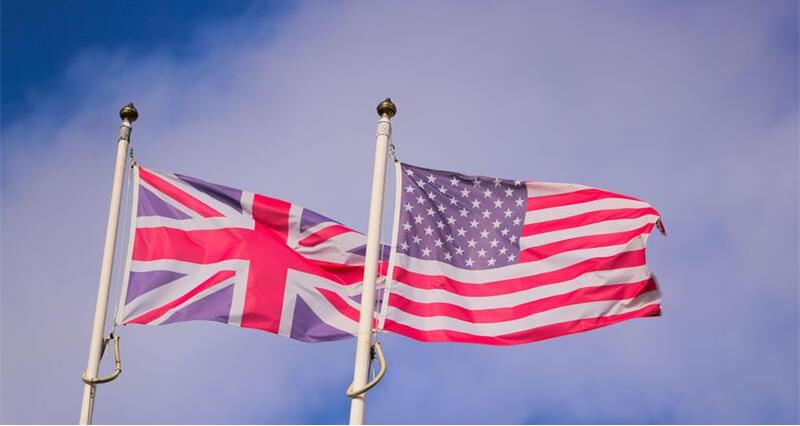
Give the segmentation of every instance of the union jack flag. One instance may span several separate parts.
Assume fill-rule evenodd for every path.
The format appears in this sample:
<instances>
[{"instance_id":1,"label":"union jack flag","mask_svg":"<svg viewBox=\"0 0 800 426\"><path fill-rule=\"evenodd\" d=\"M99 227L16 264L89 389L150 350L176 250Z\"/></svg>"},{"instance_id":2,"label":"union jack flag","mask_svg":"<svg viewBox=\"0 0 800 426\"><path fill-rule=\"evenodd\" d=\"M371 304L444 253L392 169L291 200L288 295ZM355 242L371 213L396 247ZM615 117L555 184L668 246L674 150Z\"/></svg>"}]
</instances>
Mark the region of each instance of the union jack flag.
<instances>
[{"instance_id":1,"label":"union jack flag","mask_svg":"<svg viewBox=\"0 0 800 426\"><path fill-rule=\"evenodd\" d=\"M116 320L118 324L163 324L193 320L211 320L238 326L259 329L308 342L336 340L353 336L357 329L366 239L363 235L315 212L285 201L204 181L184 175L158 172L137 166L133 171L133 210L125 277Z\"/></svg>"}]
</instances>

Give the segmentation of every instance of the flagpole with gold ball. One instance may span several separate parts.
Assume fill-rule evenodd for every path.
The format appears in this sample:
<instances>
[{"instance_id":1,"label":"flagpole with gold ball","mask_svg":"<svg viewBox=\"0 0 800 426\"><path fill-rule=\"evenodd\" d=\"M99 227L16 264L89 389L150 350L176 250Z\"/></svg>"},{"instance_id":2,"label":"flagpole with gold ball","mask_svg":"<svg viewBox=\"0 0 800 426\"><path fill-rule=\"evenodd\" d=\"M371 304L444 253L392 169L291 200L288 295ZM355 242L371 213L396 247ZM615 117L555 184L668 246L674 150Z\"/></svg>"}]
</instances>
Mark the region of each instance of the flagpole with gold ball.
<instances>
[{"instance_id":1,"label":"flagpole with gold ball","mask_svg":"<svg viewBox=\"0 0 800 426\"><path fill-rule=\"evenodd\" d=\"M126 157L129 147L132 124L138 117L138 112L131 102L120 110L119 114L122 121L119 130L116 161L111 197L98 290L93 322L88 361L84 377L90 382L97 378L103 343L103 331L106 319L113 262L119 218L120 205L126 164ZM96 388L96 384L85 383L80 415L80 425L91 424Z\"/></svg>"},{"instance_id":2,"label":"flagpole with gold ball","mask_svg":"<svg viewBox=\"0 0 800 426\"><path fill-rule=\"evenodd\" d=\"M377 110L379 117L376 139L376 148L373 172L372 187L367 236L367 244L365 258L362 296L358 329L356 337L357 341L353 380L350 390L364 389L368 379L372 342L372 335L376 280L380 247L380 237L385 178L388 153L391 135L391 126L390 119L396 115L397 109L391 99L387 98L378 105ZM364 423L365 409L365 391L356 391L357 395L351 397L350 425L360 425Z\"/></svg>"}]
</instances>

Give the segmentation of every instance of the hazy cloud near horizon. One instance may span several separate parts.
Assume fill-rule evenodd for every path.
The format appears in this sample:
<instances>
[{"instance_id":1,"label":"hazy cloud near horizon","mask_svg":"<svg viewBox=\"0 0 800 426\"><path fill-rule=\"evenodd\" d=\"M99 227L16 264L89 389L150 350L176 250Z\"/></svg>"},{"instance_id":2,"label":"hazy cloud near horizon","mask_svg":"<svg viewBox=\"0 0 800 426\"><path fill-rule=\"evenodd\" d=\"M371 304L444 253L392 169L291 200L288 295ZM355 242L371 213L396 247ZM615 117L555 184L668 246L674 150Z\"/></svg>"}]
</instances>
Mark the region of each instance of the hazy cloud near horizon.
<instances>
[{"instance_id":1,"label":"hazy cloud near horizon","mask_svg":"<svg viewBox=\"0 0 800 426\"><path fill-rule=\"evenodd\" d=\"M71 423L77 420L107 209L119 107L133 99L141 114L133 134L136 159L148 167L179 172L293 201L365 230L378 100L390 95L399 106L393 133L400 158L413 164L483 175L595 185L646 199L660 209L670 235L650 238L649 261L661 284L666 304L663 318L638 320L583 334L516 347L424 344L388 334L383 339L391 367L388 376L369 396L367 420L373 423L791 423L800 422L798 380L798 5L793 2L687 2L671 3L611 1L602 4L586 2L422 3L411 4L309 3L278 21L251 16L223 22L196 35L202 56L180 61L154 47L152 55L133 57L124 51L87 50L64 72L62 90L44 95L32 114L6 127L2 145L2 370L0 420L4 423ZM158 327L126 327L121 330L124 372L119 380L100 387L95 416L97 423L345 423L350 404L343 392L351 378L354 341L309 345L251 330L197 322Z\"/></svg>"}]
</instances>

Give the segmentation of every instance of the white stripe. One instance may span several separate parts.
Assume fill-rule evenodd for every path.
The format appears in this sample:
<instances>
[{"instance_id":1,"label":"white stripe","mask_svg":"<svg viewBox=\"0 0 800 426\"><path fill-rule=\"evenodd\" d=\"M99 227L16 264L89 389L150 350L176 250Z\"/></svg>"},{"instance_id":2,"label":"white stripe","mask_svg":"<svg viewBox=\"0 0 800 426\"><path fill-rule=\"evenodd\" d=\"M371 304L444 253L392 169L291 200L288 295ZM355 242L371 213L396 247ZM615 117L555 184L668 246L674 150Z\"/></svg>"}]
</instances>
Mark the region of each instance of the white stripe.
<instances>
[{"instance_id":1,"label":"white stripe","mask_svg":"<svg viewBox=\"0 0 800 426\"><path fill-rule=\"evenodd\" d=\"M625 219L609 220L582 226L533 235L520 238L520 249L524 250L531 247L535 247L551 243L558 242L573 238L614 233L634 230L654 222L658 219L657 215L650 214L631 219Z\"/></svg>"},{"instance_id":2,"label":"white stripe","mask_svg":"<svg viewBox=\"0 0 800 426\"><path fill-rule=\"evenodd\" d=\"M526 182L527 193L529 198L536 197L562 194L587 189L592 189L591 187L575 184L543 182Z\"/></svg>"},{"instance_id":3,"label":"white stripe","mask_svg":"<svg viewBox=\"0 0 800 426\"><path fill-rule=\"evenodd\" d=\"M235 279L232 300L228 320L228 324L238 326L240 326L243 315L244 306L247 290L249 268L245 267L240 269L237 273Z\"/></svg>"},{"instance_id":4,"label":"white stripe","mask_svg":"<svg viewBox=\"0 0 800 426\"><path fill-rule=\"evenodd\" d=\"M646 202L621 198L607 198L588 202L548 208L538 210L528 211L525 216L524 224L536 223L565 218L581 214L586 213L604 210L633 208L648 208L652 206Z\"/></svg>"},{"instance_id":5,"label":"white stripe","mask_svg":"<svg viewBox=\"0 0 800 426\"><path fill-rule=\"evenodd\" d=\"M392 292L418 303L447 303L471 310L502 308L513 307L548 297L565 294L583 288L619 284L637 283L648 279L651 275L648 266L640 266L610 270L589 272L571 280L551 284L511 293L493 296L463 296L449 291L445 288L437 289L422 289L408 285L399 281L395 281L392 288Z\"/></svg>"},{"instance_id":6,"label":"white stripe","mask_svg":"<svg viewBox=\"0 0 800 426\"><path fill-rule=\"evenodd\" d=\"M338 235L314 246L306 246L298 245L293 248L306 258L350 265L363 265L364 261L363 255L352 253L348 251L366 244L366 237L354 231L350 232Z\"/></svg>"},{"instance_id":7,"label":"white stripe","mask_svg":"<svg viewBox=\"0 0 800 426\"><path fill-rule=\"evenodd\" d=\"M488 337L499 336L564 322L628 313L660 302L660 293L655 290L634 298L614 301L601 301L565 306L533 314L526 317L510 321L495 323L473 323L444 316L428 317L421 317L390 307L388 318L394 321L421 331L442 330L447 330Z\"/></svg>"},{"instance_id":8,"label":"white stripe","mask_svg":"<svg viewBox=\"0 0 800 426\"><path fill-rule=\"evenodd\" d=\"M129 230L128 240L125 264L123 271L122 286L120 291L118 303L114 320L114 324L123 324L124 304L127 294L131 267L133 248L135 236L137 218L139 187L139 166L133 166L130 173L133 173L132 185L131 204Z\"/></svg>"},{"instance_id":9,"label":"white stripe","mask_svg":"<svg viewBox=\"0 0 800 426\"><path fill-rule=\"evenodd\" d=\"M207 218L203 217L199 217L191 219L176 219L159 216L148 216L140 217L137 224L137 228L153 228L164 227L188 231L201 230L213 230L229 228L236 228L252 230L255 226L255 221L250 217L238 213L234 216L216 217Z\"/></svg>"},{"instance_id":10,"label":"white stripe","mask_svg":"<svg viewBox=\"0 0 800 426\"><path fill-rule=\"evenodd\" d=\"M581 262L588 259L616 255L629 251L641 250L645 247L643 239L638 238L624 244L577 250L562 253L537 261L514 264L493 269L477 270L471 270L459 268L446 263L433 260L423 260L411 257L402 253L397 253L398 261L398 267L421 274L439 276L446 276L452 279L466 283L479 284L495 281L518 278L558 270Z\"/></svg>"}]
</instances>

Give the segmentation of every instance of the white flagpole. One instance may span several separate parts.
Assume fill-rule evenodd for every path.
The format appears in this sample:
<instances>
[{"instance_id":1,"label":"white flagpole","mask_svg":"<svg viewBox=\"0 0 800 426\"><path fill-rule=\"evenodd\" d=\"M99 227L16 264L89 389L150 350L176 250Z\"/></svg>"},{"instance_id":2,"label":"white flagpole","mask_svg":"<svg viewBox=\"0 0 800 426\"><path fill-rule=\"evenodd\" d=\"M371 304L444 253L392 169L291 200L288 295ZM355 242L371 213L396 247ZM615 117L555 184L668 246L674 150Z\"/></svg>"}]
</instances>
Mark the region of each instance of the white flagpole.
<instances>
[{"instance_id":1,"label":"white flagpole","mask_svg":"<svg viewBox=\"0 0 800 426\"><path fill-rule=\"evenodd\" d=\"M103 330L105 325L115 247L124 174L132 127L132 123L138 118L138 113L131 102L121 109L119 114L122 120L119 133L116 161L103 255L90 346L87 368L85 374L88 379L97 379L103 340ZM80 417L80 425L91 424L96 385L85 384L84 389Z\"/></svg>"},{"instance_id":2,"label":"white flagpole","mask_svg":"<svg viewBox=\"0 0 800 426\"><path fill-rule=\"evenodd\" d=\"M370 209L369 215L361 307L357 335L357 342L352 389L361 389L367 384L368 378L372 335L376 278L380 248L380 237L386 166L391 133L390 119L397 113L396 107L388 97L378 105L377 110L380 117L377 129L375 159L374 163ZM360 425L364 423L365 403L365 393L351 398L350 425Z\"/></svg>"}]
</instances>

